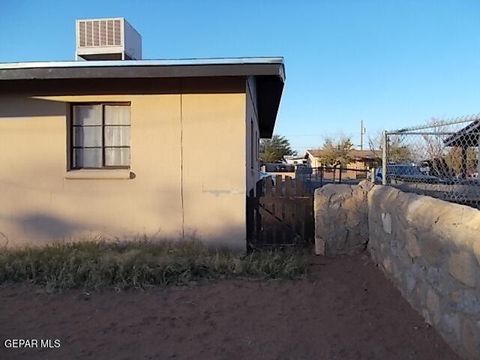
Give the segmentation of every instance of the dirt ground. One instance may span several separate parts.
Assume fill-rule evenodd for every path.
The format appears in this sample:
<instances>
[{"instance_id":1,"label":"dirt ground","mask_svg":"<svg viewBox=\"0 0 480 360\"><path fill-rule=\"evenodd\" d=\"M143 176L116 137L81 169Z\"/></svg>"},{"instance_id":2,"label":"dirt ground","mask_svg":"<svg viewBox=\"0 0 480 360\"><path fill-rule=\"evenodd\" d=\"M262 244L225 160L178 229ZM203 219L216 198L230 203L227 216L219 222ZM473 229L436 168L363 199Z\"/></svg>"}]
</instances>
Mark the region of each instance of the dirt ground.
<instances>
[{"instance_id":1,"label":"dirt ground","mask_svg":"<svg viewBox=\"0 0 480 360\"><path fill-rule=\"evenodd\" d=\"M401 297L399 293L365 255L332 259L313 257L312 273L307 279L294 281L224 281L188 287L119 292L105 291L86 294L78 290L57 294L49 294L30 286L12 286L0 288L0 359L383 359L456 359L455 355L439 336ZM4 342L6 338L39 339L59 339L62 347L55 349L5 349Z\"/></svg>"}]
</instances>

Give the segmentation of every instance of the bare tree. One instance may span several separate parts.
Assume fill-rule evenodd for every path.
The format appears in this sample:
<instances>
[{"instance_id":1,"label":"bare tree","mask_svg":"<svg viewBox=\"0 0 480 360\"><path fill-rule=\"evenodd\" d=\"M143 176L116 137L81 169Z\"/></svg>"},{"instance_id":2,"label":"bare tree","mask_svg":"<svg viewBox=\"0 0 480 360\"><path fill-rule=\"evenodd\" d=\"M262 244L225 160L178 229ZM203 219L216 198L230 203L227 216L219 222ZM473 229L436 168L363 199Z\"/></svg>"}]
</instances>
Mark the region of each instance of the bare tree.
<instances>
[{"instance_id":1,"label":"bare tree","mask_svg":"<svg viewBox=\"0 0 480 360\"><path fill-rule=\"evenodd\" d=\"M397 163L413 161L415 160L415 153L411 145L407 144L405 140L402 136L394 135L396 136L389 136L388 149L388 160L394 162L399 162ZM370 149L378 158L382 159L383 147L383 132L379 132L374 138L369 137L369 145Z\"/></svg>"}]
</instances>

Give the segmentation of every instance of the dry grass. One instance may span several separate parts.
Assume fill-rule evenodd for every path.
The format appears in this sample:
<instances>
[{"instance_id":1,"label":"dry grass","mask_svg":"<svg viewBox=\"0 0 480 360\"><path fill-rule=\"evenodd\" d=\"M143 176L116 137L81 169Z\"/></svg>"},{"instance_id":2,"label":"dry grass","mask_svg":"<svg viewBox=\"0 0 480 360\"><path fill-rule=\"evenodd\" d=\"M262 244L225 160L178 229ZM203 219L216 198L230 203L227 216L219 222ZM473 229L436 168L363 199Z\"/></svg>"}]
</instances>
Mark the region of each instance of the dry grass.
<instances>
[{"instance_id":1,"label":"dry grass","mask_svg":"<svg viewBox=\"0 0 480 360\"><path fill-rule=\"evenodd\" d=\"M20 249L4 250L0 255L0 284L20 282L27 282L53 289L82 288L93 289L112 287L119 289L155 286L182 285L201 280L228 278L283 279L299 278L306 273L307 265L305 253L297 251L270 251L254 252L248 255L241 255L226 251L208 249L197 241L175 242L152 242L146 241L118 242L114 243L98 241L78 242L49 245L42 247L28 247Z\"/></svg>"}]
</instances>

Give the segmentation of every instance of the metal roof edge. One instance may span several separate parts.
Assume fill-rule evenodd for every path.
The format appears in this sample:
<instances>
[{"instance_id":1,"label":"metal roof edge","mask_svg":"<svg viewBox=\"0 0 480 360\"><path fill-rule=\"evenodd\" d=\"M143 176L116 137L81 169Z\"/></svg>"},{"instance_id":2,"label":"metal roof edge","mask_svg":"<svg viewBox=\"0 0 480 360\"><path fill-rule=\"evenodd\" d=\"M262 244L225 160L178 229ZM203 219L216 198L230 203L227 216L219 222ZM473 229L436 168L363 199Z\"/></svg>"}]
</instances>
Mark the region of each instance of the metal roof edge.
<instances>
[{"instance_id":1,"label":"metal roof edge","mask_svg":"<svg viewBox=\"0 0 480 360\"><path fill-rule=\"evenodd\" d=\"M67 68L100 67L124 67L147 66L175 66L190 65L229 65L252 64L275 64L284 65L284 57L236 57L234 58L196 58L174 59L128 60L98 61L56 61L34 62L16 62L0 63L0 70L17 69L52 68Z\"/></svg>"}]
</instances>

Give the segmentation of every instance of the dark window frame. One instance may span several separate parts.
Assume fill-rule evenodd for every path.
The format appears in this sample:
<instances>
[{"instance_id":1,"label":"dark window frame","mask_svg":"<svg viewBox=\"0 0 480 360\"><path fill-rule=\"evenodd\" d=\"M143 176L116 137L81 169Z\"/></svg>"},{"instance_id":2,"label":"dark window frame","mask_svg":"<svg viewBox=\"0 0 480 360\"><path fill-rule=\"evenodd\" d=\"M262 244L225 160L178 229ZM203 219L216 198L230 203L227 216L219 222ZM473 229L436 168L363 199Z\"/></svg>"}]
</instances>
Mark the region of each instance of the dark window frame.
<instances>
[{"instance_id":1,"label":"dark window frame","mask_svg":"<svg viewBox=\"0 0 480 360\"><path fill-rule=\"evenodd\" d=\"M84 170L127 169L131 169L130 158L129 161L129 165L125 166L111 165L106 165L105 160L105 149L117 149L126 148L130 149L130 156L131 154L131 146L105 146L105 127L127 127L131 128L131 118L129 125L105 125L105 106L125 106L131 108L131 102L76 102L70 104L70 115L69 148L70 153L69 160L69 170ZM102 120L100 125L75 125L74 108L77 106L102 106L101 114ZM101 127L101 138L102 142L101 146L74 146L74 128L84 128L86 127ZM74 164L75 149L90 149L101 149L102 159L102 163L101 167L75 167Z\"/></svg>"},{"instance_id":2,"label":"dark window frame","mask_svg":"<svg viewBox=\"0 0 480 360\"><path fill-rule=\"evenodd\" d=\"M254 161L255 163L254 156L255 149L254 138L254 122L252 117L250 120L250 169L254 169Z\"/></svg>"},{"instance_id":3,"label":"dark window frame","mask_svg":"<svg viewBox=\"0 0 480 360\"><path fill-rule=\"evenodd\" d=\"M255 137L256 155L256 162L258 163L260 159L260 149L259 151L260 145L260 141L258 131L257 129L255 132Z\"/></svg>"}]
</instances>

